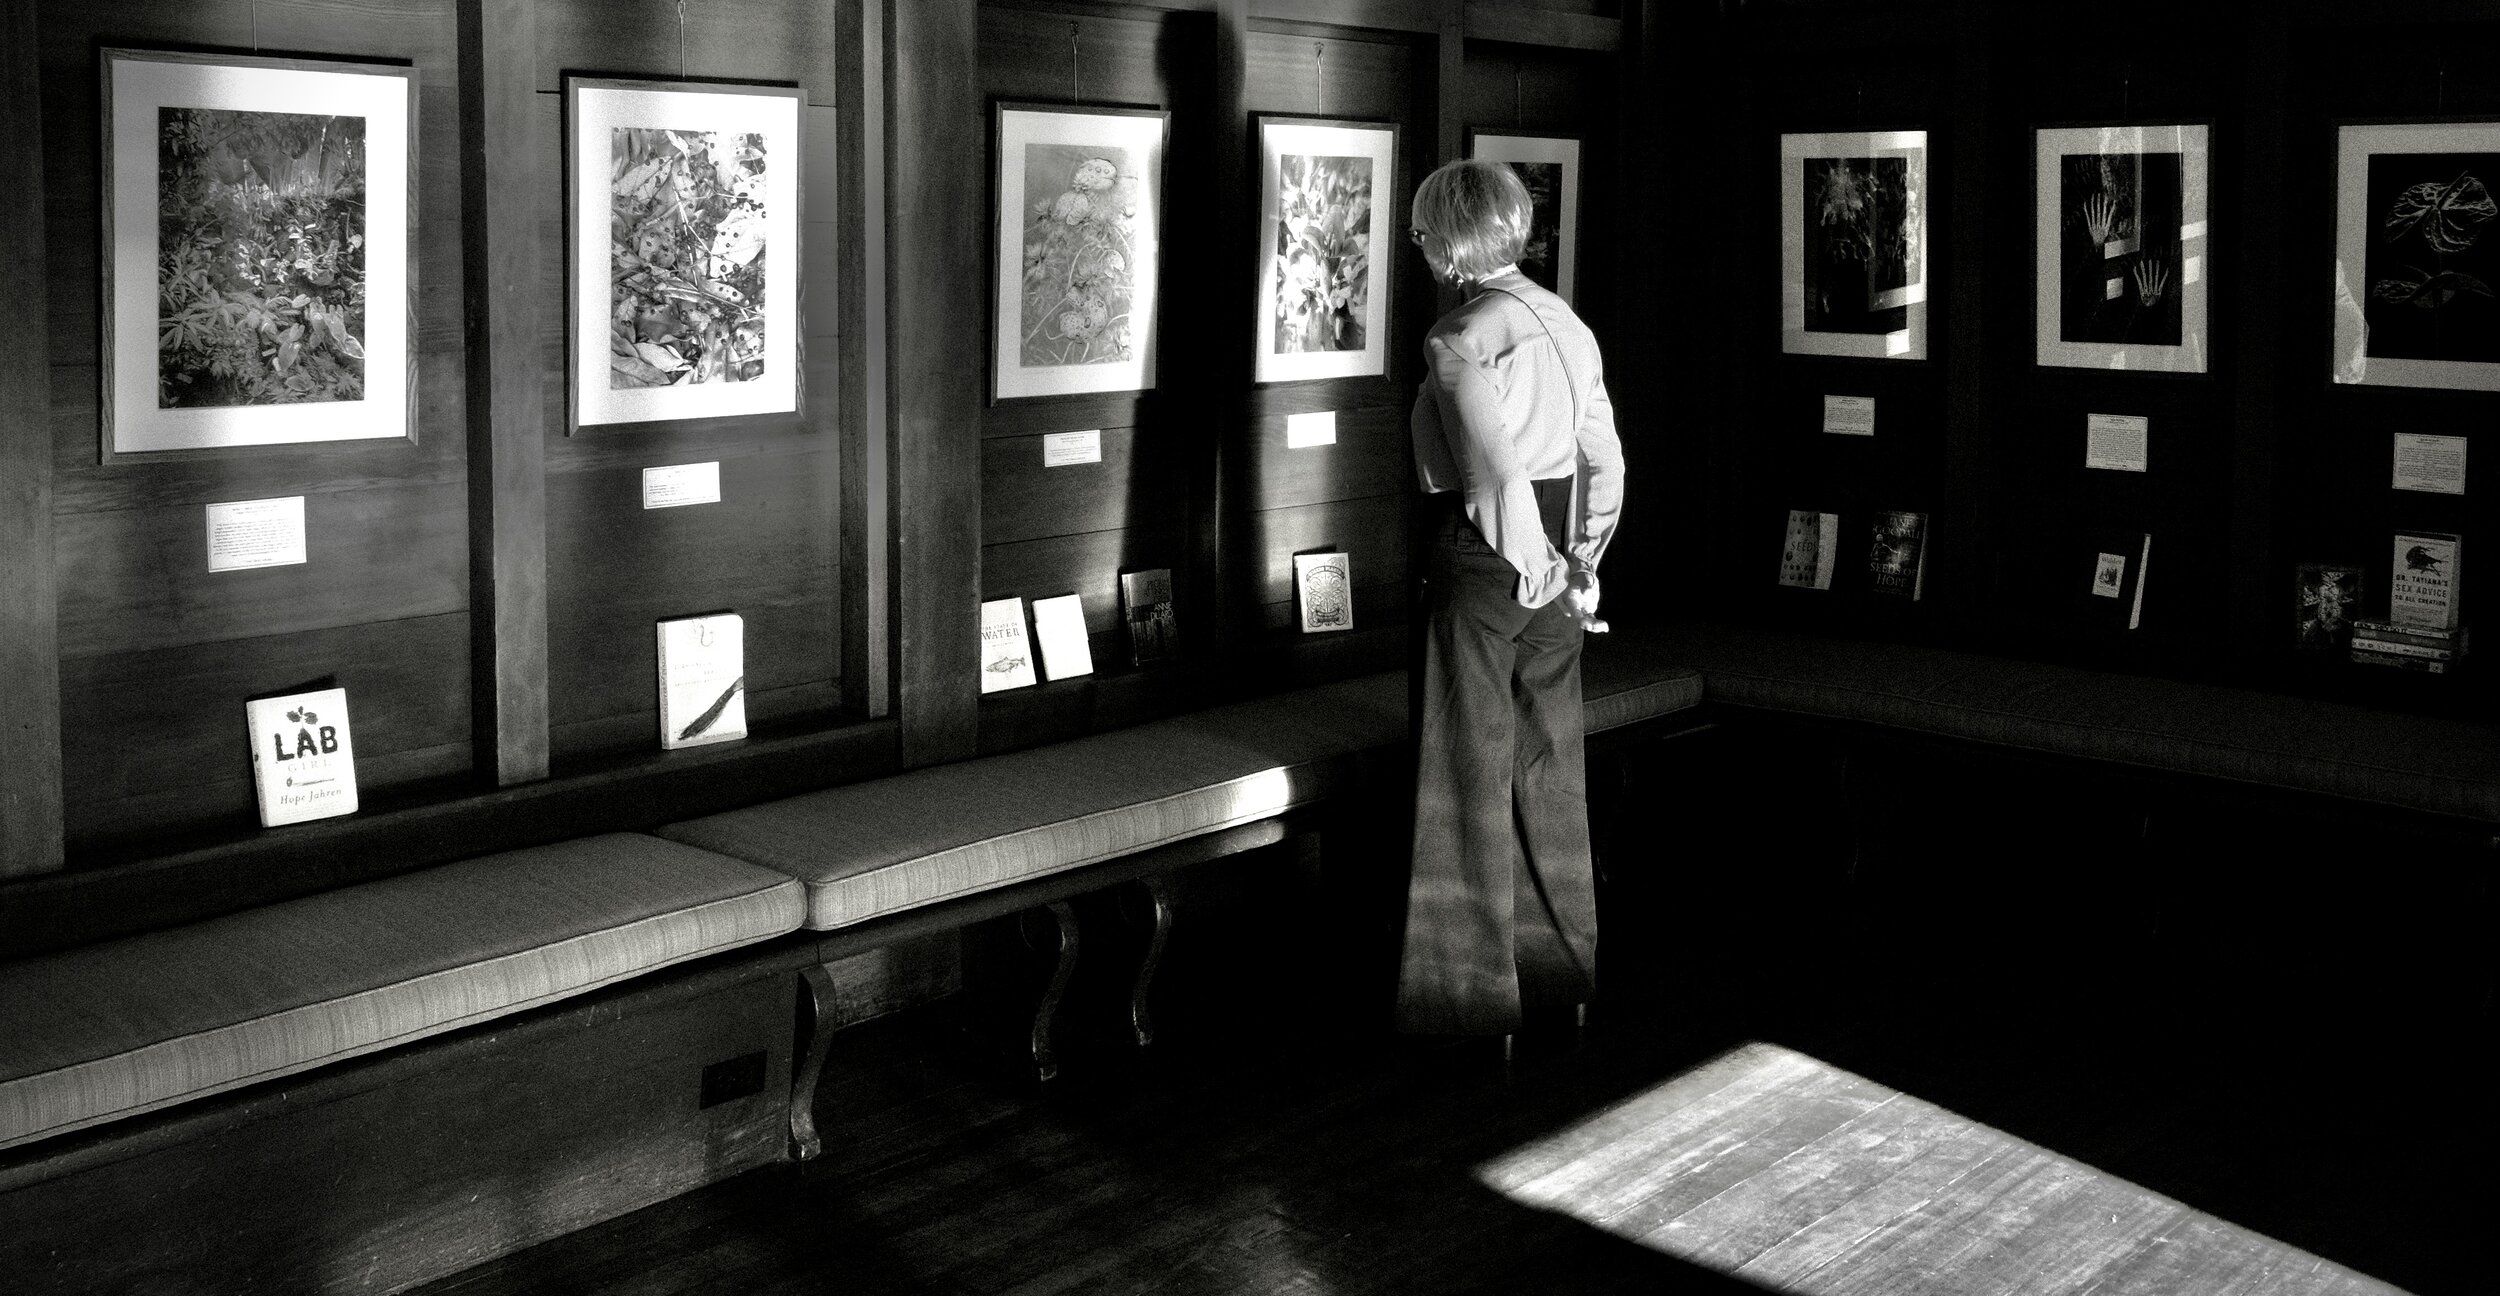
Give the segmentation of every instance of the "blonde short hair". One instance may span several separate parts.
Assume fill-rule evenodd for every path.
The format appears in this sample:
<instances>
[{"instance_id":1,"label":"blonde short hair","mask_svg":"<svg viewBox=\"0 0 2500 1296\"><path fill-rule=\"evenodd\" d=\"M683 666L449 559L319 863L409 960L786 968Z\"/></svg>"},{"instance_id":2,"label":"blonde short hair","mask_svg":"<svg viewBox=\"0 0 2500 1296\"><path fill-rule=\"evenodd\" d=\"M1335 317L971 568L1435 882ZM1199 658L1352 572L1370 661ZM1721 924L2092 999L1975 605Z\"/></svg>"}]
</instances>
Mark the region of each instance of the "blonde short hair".
<instances>
[{"instance_id":1,"label":"blonde short hair","mask_svg":"<svg viewBox=\"0 0 2500 1296\"><path fill-rule=\"evenodd\" d=\"M1510 166L1499 162L1469 159L1446 163L1423 180L1412 201L1412 227L1421 237L1427 249L1441 251L1450 270L1461 279L1480 279L1519 259L1530 231L1531 201L1524 186Z\"/></svg>"}]
</instances>

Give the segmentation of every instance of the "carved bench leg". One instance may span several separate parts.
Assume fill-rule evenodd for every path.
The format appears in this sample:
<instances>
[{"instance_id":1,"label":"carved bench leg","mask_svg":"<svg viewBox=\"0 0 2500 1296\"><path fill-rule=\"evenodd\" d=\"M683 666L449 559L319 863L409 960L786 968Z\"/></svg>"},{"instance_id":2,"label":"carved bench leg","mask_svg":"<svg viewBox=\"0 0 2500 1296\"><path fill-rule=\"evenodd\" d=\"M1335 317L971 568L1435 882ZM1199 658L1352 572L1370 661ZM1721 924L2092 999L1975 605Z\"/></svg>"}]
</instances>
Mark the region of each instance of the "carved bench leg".
<instances>
[{"instance_id":1,"label":"carved bench leg","mask_svg":"<svg viewBox=\"0 0 2500 1296\"><path fill-rule=\"evenodd\" d=\"M1131 997L1131 1021L1136 1044L1142 1048L1151 1046L1154 1036L1149 997L1153 978L1165 953L1173 923L1173 913L1162 878L1149 876L1138 880L1146 896L1152 928L1148 946L1142 958Z\"/></svg>"},{"instance_id":2,"label":"carved bench leg","mask_svg":"<svg viewBox=\"0 0 2500 1296\"><path fill-rule=\"evenodd\" d=\"M793 1073L790 1115L790 1154L794 1160L808 1161L821 1153L821 1139L814 1123L813 1107L822 1070L833 1036L834 986L828 971L823 965L811 965L801 970L803 1000L800 1006L803 1026L799 1064Z\"/></svg>"},{"instance_id":3,"label":"carved bench leg","mask_svg":"<svg viewBox=\"0 0 2500 1296\"><path fill-rule=\"evenodd\" d=\"M1050 903L1047 908L1057 926L1057 957L1051 978L1036 1010L1030 1038L1030 1052L1040 1080L1046 1082L1057 1077L1058 1067L1051 1039L1051 1030L1057 1009L1072 978L1079 949L1079 933L1073 908L1065 901Z\"/></svg>"}]
</instances>

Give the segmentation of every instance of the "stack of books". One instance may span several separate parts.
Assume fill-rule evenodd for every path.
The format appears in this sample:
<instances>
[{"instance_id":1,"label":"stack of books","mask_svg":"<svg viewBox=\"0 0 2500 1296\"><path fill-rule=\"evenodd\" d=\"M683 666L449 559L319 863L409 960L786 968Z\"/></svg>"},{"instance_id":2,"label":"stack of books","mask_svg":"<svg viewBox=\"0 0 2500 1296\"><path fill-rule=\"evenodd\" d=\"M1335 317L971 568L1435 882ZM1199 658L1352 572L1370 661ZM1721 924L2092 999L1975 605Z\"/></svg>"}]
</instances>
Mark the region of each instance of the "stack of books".
<instances>
[{"instance_id":1,"label":"stack of books","mask_svg":"<svg viewBox=\"0 0 2500 1296\"><path fill-rule=\"evenodd\" d=\"M2378 620L2356 619L2351 622L2350 657L2353 662L2442 674L2450 672L2466 648L2466 634L2462 628L2440 628Z\"/></svg>"}]
</instances>

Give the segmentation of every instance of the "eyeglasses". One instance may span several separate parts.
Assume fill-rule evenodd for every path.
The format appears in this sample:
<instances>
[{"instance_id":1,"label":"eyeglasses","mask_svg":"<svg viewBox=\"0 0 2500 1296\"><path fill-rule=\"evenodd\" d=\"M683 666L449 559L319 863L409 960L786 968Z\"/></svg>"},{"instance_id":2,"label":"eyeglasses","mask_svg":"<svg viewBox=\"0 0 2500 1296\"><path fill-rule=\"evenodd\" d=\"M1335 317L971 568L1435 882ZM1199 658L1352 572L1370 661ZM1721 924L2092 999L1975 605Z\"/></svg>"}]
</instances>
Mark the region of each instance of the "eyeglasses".
<instances>
[{"instance_id":1,"label":"eyeglasses","mask_svg":"<svg viewBox=\"0 0 2500 1296\"><path fill-rule=\"evenodd\" d=\"M1425 233L1419 229L1410 228L1409 232L1410 242L1419 247L1424 244L1426 237Z\"/></svg>"}]
</instances>

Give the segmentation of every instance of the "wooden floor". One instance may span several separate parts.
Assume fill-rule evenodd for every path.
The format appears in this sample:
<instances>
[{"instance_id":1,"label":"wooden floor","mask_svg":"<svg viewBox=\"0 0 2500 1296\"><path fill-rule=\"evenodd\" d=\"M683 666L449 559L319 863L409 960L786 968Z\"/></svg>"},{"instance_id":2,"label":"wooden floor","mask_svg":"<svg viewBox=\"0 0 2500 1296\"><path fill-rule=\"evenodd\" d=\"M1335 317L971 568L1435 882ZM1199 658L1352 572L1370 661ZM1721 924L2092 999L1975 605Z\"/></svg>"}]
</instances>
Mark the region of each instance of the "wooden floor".
<instances>
[{"instance_id":1,"label":"wooden floor","mask_svg":"<svg viewBox=\"0 0 2500 1296\"><path fill-rule=\"evenodd\" d=\"M2159 993L2160 977L2085 977L2013 988L1963 967L1927 980L1846 974L1764 936L1651 944L1619 932L1610 993L1583 1039L1559 1025L1527 1037L1514 1065L1479 1045L1405 1045L1381 1037L1366 1014L1326 1012L1317 986L1253 986L1234 974L1256 942L1178 964L1158 1046L1145 1056L1114 1042L1108 1014L1074 1020L1065 1078L1045 1091L1009 1077L969 1040L953 1005L917 1010L845 1033L819 1109L828 1151L818 1163L754 1173L437 1283L429 1293L1410 1293L1445 1292L2174 1293L2481 1292L2491 1198L2472 1165L2490 1130L2449 1039L2410 1050L2305 1035L2291 1023L2215 1014L2213 1004Z\"/></svg>"}]
</instances>

